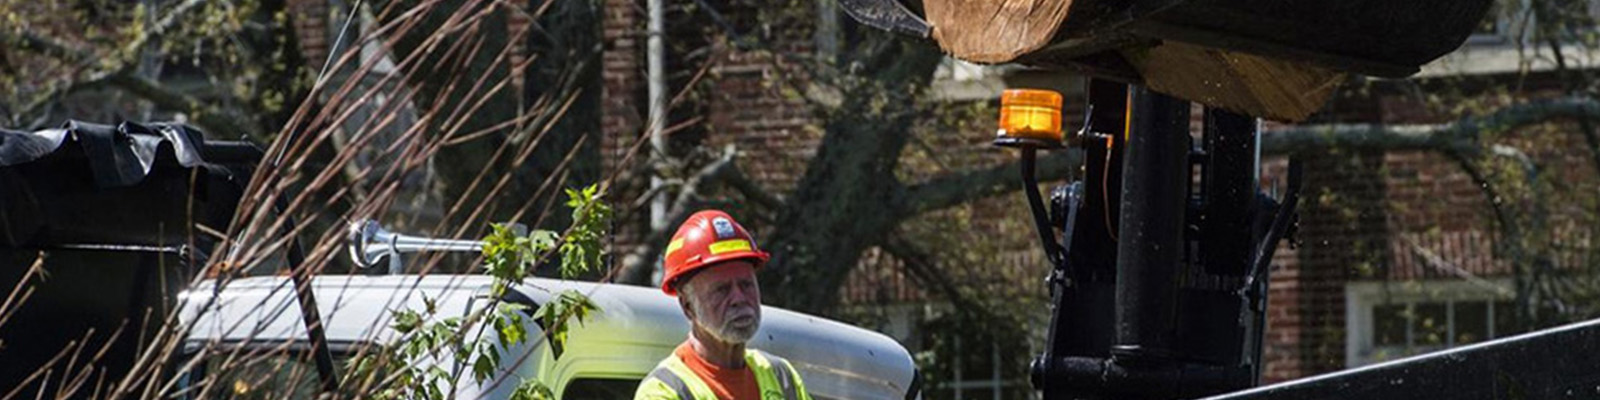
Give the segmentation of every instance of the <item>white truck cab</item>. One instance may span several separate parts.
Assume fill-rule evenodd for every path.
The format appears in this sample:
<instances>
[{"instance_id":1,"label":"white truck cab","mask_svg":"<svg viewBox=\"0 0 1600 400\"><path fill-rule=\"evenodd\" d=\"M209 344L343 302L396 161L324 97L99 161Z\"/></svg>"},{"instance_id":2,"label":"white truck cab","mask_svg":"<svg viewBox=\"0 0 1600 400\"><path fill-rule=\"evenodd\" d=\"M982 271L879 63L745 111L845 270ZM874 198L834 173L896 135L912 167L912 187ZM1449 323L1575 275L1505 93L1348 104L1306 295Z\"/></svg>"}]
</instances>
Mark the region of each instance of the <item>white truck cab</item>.
<instances>
[{"instance_id":1,"label":"white truck cab","mask_svg":"<svg viewBox=\"0 0 1600 400\"><path fill-rule=\"evenodd\" d=\"M502 365L516 365L508 370L504 385L493 379L480 385L467 376L458 383L457 398L505 398L520 379L537 378L562 399L630 399L638 382L686 338L689 326L676 300L650 287L532 278L515 288L505 298L535 308L565 290L575 290L588 296L600 309L583 324L572 324L564 347L540 339L543 331L534 319L527 319L530 341L502 353ZM182 350L197 362L182 382L199 382L208 379L227 397L252 397L250 393L273 389L275 396L312 394L318 374L303 355L309 344L292 288L286 276L234 279L218 291L215 281L207 281L181 294L181 318L190 328ZM910 399L920 397L918 372L908 351L893 339L879 333L819 317L763 305L761 328L749 346L786 358L798 369L810 394L817 399ZM396 334L390 326L392 309L424 310L426 297L436 305L436 319L467 315L472 308L485 306L491 278L479 275L442 275L336 276L319 276L312 282L329 343L336 359L346 359L370 345L395 339ZM251 356L266 360L240 363Z\"/></svg>"}]
</instances>

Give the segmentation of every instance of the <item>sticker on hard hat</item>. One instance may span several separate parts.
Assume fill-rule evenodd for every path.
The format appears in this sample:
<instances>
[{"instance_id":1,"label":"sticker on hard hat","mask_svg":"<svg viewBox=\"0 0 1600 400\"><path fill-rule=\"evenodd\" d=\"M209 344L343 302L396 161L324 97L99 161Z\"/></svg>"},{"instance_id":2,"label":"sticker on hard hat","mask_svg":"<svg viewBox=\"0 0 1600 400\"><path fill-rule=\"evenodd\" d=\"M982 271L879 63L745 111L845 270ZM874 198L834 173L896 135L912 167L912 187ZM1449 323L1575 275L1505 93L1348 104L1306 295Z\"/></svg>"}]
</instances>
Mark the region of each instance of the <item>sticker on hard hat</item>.
<instances>
[{"instance_id":1,"label":"sticker on hard hat","mask_svg":"<svg viewBox=\"0 0 1600 400\"><path fill-rule=\"evenodd\" d=\"M671 241L666 249L664 254L670 256L674 252L682 247L685 241L681 238L679 238Z\"/></svg>"},{"instance_id":2,"label":"sticker on hard hat","mask_svg":"<svg viewBox=\"0 0 1600 400\"><path fill-rule=\"evenodd\" d=\"M736 232L731 221L725 218L714 218L712 223L717 239L727 239L736 237Z\"/></svg>"},{"instance_id":3,"label":"sticker on hard hat","mask_svg":"<svg viewBox=\"0 0 1600 400\"><path fill-rule=\"evenodd\" d=\"M749 251L752 247L750 241L741 239L735 239L733 240L725 240L712 243L709 247L710 253L714 255L736 251Z\"/></svg>"}]
</instances>

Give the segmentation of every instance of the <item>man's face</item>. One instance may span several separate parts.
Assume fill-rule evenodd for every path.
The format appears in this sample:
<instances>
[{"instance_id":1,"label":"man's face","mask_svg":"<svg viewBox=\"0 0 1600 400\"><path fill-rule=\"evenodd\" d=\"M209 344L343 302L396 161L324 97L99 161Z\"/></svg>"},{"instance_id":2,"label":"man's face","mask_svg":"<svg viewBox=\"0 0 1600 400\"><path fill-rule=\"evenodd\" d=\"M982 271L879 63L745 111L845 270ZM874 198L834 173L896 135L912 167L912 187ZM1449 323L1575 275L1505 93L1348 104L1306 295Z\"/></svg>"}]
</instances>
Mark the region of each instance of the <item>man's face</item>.
<instances>
[{"instance_id":1,"label":"man's face","mask_svg":"<svg viewBox=\"0 0 1600 400\"><path fill-rule=\"evenodd\" d=\"M747 261L737 260L716 264L697 273L684 285L687 291L680 290L680 295L686 295L690 320L719 340L728 343L744 343L754 336L760 324L760 295L753 264Z\"/></svg>"}]
</instances>

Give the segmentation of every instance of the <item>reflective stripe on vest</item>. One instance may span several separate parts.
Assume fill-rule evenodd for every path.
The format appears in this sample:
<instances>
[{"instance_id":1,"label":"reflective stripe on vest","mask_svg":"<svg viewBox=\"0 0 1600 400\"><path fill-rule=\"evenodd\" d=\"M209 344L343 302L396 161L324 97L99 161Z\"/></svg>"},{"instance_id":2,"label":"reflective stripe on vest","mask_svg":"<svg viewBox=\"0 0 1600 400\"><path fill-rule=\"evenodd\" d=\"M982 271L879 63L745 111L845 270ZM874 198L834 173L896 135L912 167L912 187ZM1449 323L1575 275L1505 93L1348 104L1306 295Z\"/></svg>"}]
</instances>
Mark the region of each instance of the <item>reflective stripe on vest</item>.
<instances>
[{"instance_id":1,"label":"reflective stripe on vest","mask_svg":"<svg viewBox=\"0 0 1600 400\"><path fill-rule=\"evenodd\" d=\"M679 399L694 399L695 396L690 391L687 384L674 373L666 368L658 368L650 373L649 377L659 380L665 384L674 391Z\"/></svg>"},{"instance_id":2,"label":"reflective stripe on vest","mask_svg":"<svg viewBox=\"0 0 1600 400\"><path fill-rule=\"evenodd\" d=\"M754 355L754 358L747 355L747 359L754 359L763 364L763 369L771 373L776 379L782 393L786 400L801 400L797 392L794 382L793 374L797 373L785 359L759 351L749 351L748 355Z\"/></svg>"},{"instance_id":3,"label":"reflective stripe on vest","mask_svg":"<svg viewBox=\"0 0 1600 400\"><path fill-rule=\"evenodd\" d=\"M763 398L779 396L787 400L808 400L804 393L796 371L785 359L748 348L745 356L747 366L752 370ZM648 391L654 391L656 395L670 395L648 386L652 380L662 382L679 400L708 400L716 398L715 394L705 382L677 357L674 354L661 362L641 384L639 395L643 395Z\"/></svg>"}]
</instances>

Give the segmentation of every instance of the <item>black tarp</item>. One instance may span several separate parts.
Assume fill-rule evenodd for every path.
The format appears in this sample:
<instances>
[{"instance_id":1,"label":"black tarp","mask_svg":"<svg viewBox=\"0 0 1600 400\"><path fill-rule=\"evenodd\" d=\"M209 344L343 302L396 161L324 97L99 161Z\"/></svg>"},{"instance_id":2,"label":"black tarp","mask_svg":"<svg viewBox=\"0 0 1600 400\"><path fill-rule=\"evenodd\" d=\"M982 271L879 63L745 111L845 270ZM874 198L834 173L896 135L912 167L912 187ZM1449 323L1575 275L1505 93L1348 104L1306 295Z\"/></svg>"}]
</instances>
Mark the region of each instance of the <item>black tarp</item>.
<instances>
[{"instance_id":1,"label":"black tarp","mask_svg":"<svg viewBox=\"0 0 1600 400\"><path fill-rule=\"evenodd\" d=\"M103 125L71 121L59 129L24 132L0 129L0 291L11 292L42 253L45 273L28 279L32 294L0 328L0 397L17 387L30 399L41 390L52 397L70 375L82 371L86 361L48 363L72 342L89 344L83 354L92 354L105 345L109 350L97 364L89 382L114 382L127 374L139 350L159 328L177 293L192 279L216 240L195 227L199 225L225 233L261 151L248 143L207 141L199 131L181 124L163 123ZM23 382L40 369L48 369L52 378ZM92 387L72 397L92 396Z\"/></svg>"},{"instance_id":2,"label":"black tarp","mask_svg":"<svg viewBox=\"0 0 1600 400\"><path fill-rule=\"evenodd\" d=\"M215 228L227 225L248 180L250 170L259 159L260 150L241 142L206 142L197 130L180 124L138 124L125 122L115 126L70 122L62 128L32 132L0 131L0 246L24 248L52 247L67 244L169 245L188 242L188 220Z\"/></svg>"}]
</instances>

